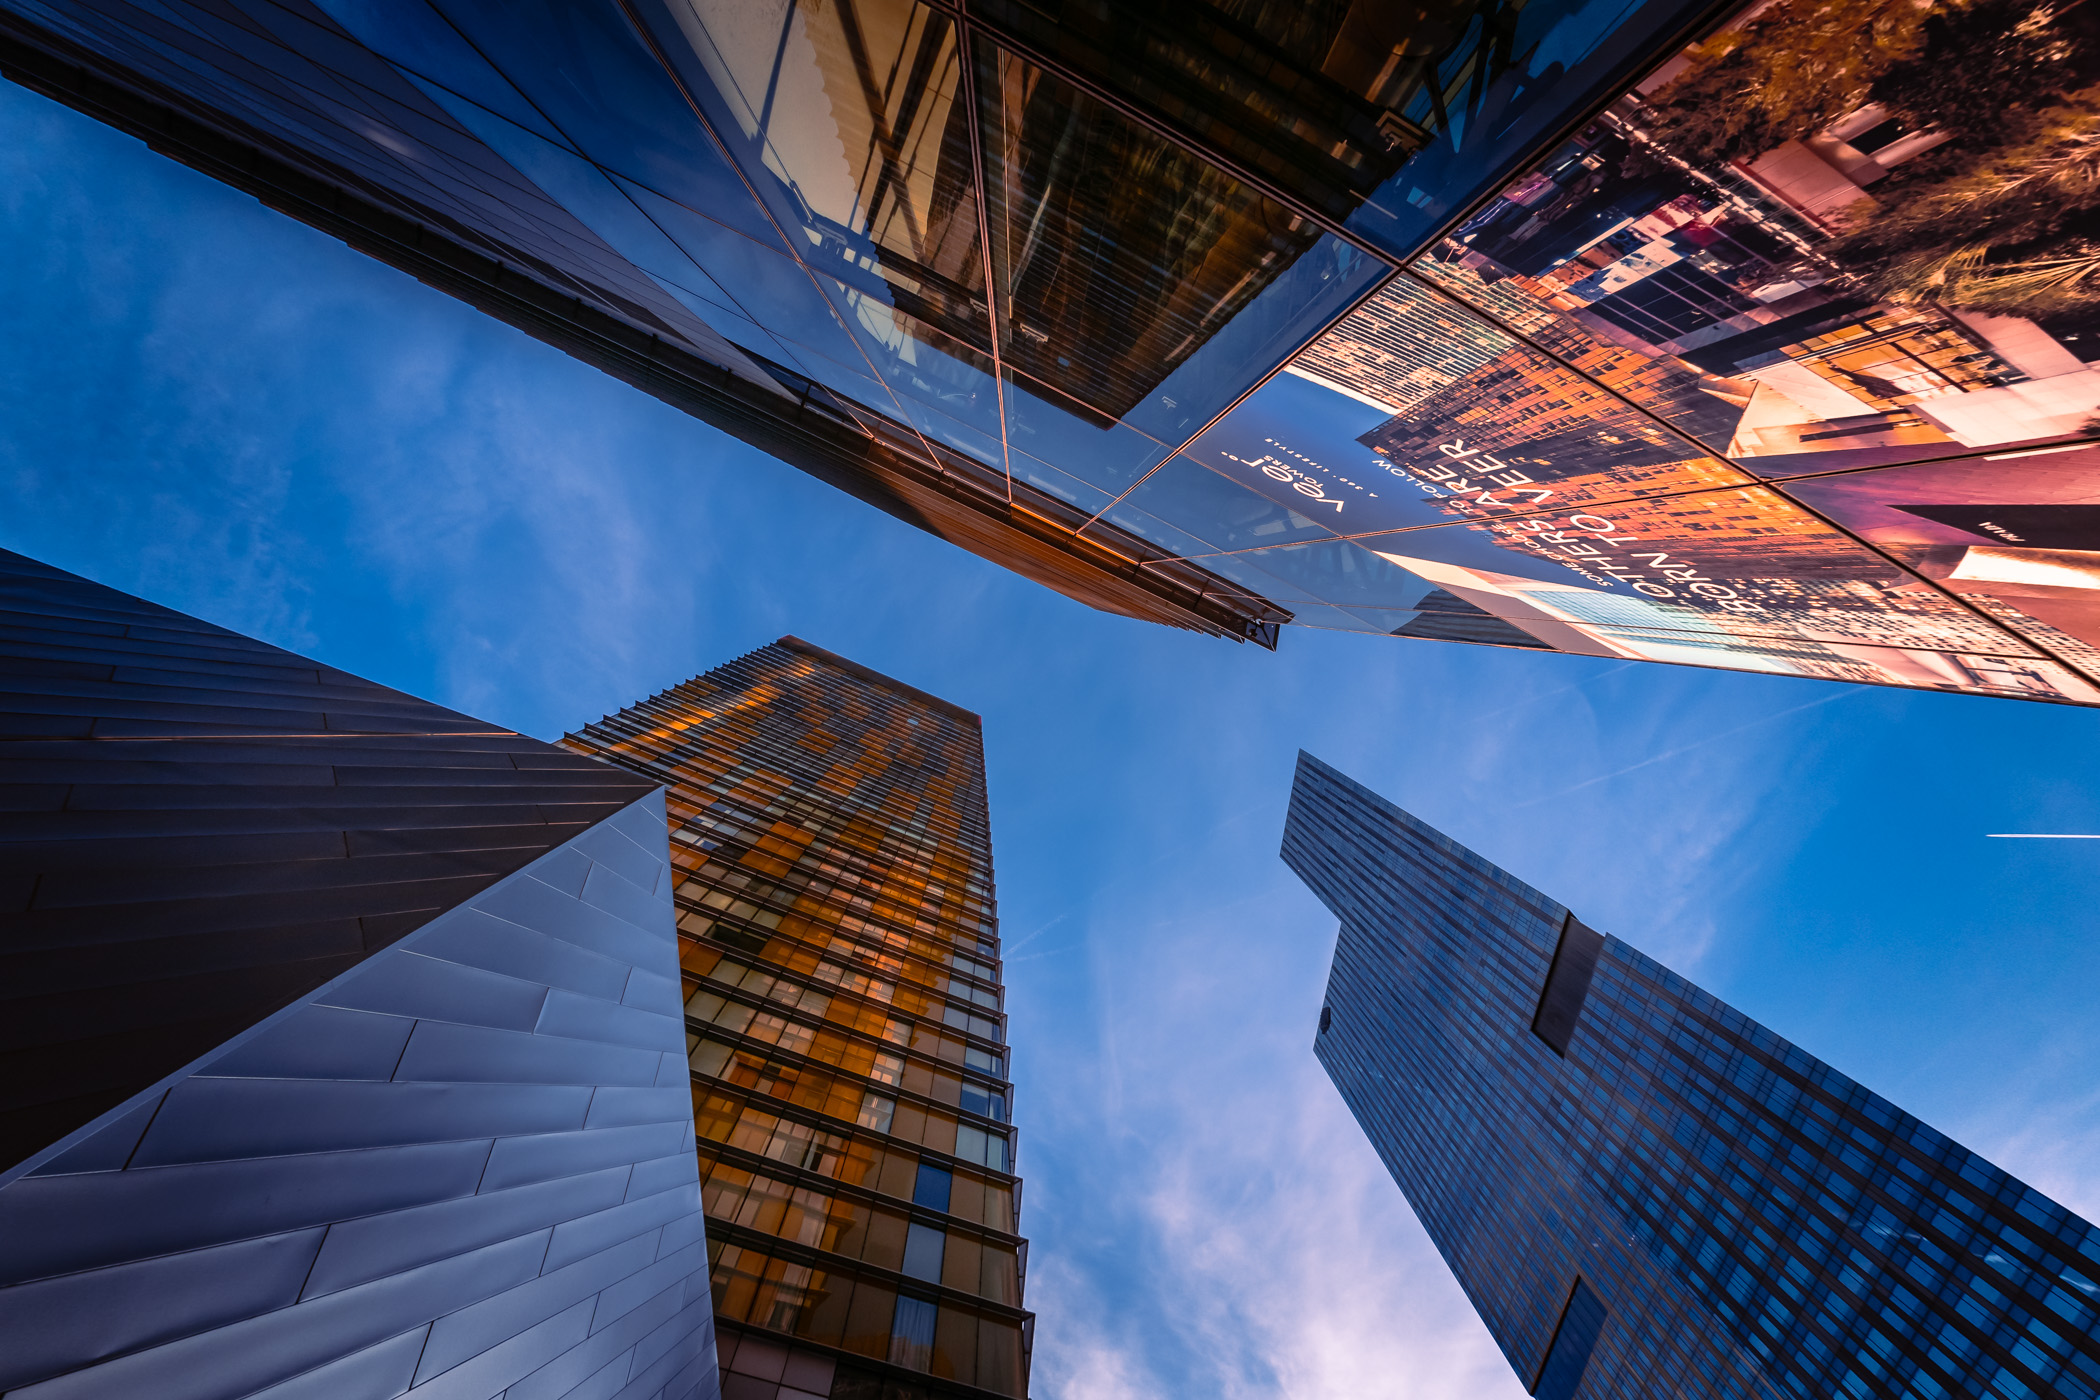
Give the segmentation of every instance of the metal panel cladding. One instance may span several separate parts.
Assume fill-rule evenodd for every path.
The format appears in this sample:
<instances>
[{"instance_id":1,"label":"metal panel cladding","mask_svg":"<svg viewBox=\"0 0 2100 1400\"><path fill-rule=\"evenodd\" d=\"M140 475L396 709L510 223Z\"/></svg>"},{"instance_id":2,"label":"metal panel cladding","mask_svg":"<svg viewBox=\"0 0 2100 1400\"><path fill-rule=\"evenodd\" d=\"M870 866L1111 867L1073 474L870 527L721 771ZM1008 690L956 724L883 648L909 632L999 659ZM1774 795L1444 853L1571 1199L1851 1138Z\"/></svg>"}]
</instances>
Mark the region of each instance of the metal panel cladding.
<instances>
[{"instance_id":1,"label":"metal panel cladding","mask_svg":"<svg viewBox=\"0 0 2100 1400\"><path fill-rule=\"evenodd\" d=\"M224 1400L305 1397L710 1400L718 1394L661 793L652 783L12 555L2 555L5 821L0 824L0 918L12 1147L0 1184L0 1389L13 1400Z\"/></svg>"},{"instance_id":2,"label":"metal panel cladding","mask_svg":"<svg viewBox=\"0 0 2100 1400\"><path fill-rule=\"evenodd\" d=\"M667 785L691 1068L725 1388L736 1396L873 1400L886 1395L1025 1396L1033 1317L1021 1307L1027 1243L1017 1234L1020 1199L980 720L974 714L790 636L588 727L564 742Z\"/></svg>"},{"instance_id":3,"label":"metal panel cladding","mask_svg":"<svg viewBox=\"0 0 2100 1400\"><path fill-rule=\"evenodd\" d=\"M1315 1052L1521 1379L1552 1400L1827 1400L1831 1397L2093 1397L2100 1390L2100 1233L2090 1224L1613 937L1604 936L1584 998L1554 1007L1565 1056L1533 1028L1567 934L1580 954L1593 938L1564 908L1316 759L1300 754L1283 857L1342 923Z\"/></svg>"}]
</instances>

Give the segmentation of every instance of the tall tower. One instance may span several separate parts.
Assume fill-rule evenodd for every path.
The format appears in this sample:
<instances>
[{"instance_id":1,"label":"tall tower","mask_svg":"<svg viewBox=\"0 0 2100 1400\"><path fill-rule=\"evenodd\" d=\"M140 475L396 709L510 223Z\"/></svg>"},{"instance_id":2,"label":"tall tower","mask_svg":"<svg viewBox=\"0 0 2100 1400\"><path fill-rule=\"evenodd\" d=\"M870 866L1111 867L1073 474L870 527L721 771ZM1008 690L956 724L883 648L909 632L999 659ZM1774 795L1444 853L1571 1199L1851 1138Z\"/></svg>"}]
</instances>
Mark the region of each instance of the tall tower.
<instances>
[{"instance_id":1,"label":"tall tower","mask_svg":"<svg viewBox=\"0 0 2100 1400\"><path fill-rule=\"evenodd\" d=\"M1027 1244L1018 1235L1007 1047L979 716L789 636L568 736L564 744L666 785L692 1080L725 1391L756 1399L1024 1396L1033 1316L1020 1307Z\"/></svg>"},{"instance_id":2,"label":"tall tower","mask_svg":"<svg viewBox=\"0 0 2100 1400\"><path fill-rule=\"evenodd\" d=\"M1301 754L1282 854L1342 924L1315 1051L1518 1375L1540 1400L2094 1396L2100 1384L2100 1230L1615 938L1591 931L1558 904L1315 759Z\"/></svg>"}]
</instances>

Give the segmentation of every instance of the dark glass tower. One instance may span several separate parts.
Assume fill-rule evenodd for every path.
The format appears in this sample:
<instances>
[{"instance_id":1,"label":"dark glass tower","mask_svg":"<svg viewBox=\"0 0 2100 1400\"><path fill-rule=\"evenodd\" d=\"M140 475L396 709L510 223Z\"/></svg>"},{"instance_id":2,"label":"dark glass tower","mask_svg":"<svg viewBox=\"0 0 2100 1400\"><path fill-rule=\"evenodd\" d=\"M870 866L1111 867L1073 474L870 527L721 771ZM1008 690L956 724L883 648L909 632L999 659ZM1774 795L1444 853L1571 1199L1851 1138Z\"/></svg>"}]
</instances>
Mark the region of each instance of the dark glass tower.
<instances>
[{"instance_id":1,"label":"dark glass tower","mask_svg":"<svg viewBox=\"0 0 2100 1400\"><path fill-rule=\"evenodd\" d=\"M1300 756L1282 854L1342 924L1315 1051L1520 1378L1543 1400L1713 1398L2094 1397L2100 1384L2100 1230L1737 1012L1309 755Z\"/></svg>"},{"instance_id":2,"label":"dark glass tower","mask_svg":"<svg viewBox=\"0 0 2100 1400\"><path fill-rule=\"evenodd\" d=\"M587 727L564 743L667 786L689 1052L726 1394L749 1400L1025 1396L1032 1317L1020 1307L1027 1244L1018 1236L1009 1078L980 721L975 715L790 636Z\"/></svg>"},{"instance_id":3,"label":"dark glass tower","mask_svg":"<svg viewBox=\"0 0 2100 1400\"><path fill-rule=\"evenodd\" d=\"M662 801L657 784L7 552L0 552L0 1365L8 1400L216 1400L369 1397L708 1400L717 1395Z\"/></svg>"}]
</instances>

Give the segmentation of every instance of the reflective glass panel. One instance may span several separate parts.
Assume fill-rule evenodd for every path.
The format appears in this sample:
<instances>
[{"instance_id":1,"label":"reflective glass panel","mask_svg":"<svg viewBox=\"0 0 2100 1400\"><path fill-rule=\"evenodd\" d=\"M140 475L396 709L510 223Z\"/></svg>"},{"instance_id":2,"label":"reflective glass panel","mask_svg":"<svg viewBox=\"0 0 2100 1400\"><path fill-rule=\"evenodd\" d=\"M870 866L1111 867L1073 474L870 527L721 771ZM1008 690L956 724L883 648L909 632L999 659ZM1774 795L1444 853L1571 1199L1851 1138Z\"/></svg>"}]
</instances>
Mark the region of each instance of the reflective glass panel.
<instances>
[{"instance_id":1,"label":"reflective glass panel","mask_svg":"<svg viewBox=\"0 0 2100 1400\"><path fill-rule=\"evenodd\" d=\"M2100 269L2089 232L2096 186L2071 171L2091 139L2100 54L2090 23L2062 11L1923 4L1861 10L1873 42L1829 26L1813 4L1783 3L1751 8L1731 26L1670 58L1592 123L1506 187L1416 264L1420 273L1546 342L1581 333L1650 365L1620 390L1661 413L1665 380L1696 373L1736 404L1727 426L1695 429L1709 445L1766 478L1957 455L1981 446L2036 446L2094 435L2100 397Z\"/></svg>"},{"instance_id":2,"label":"reflective glass panel","mask_svg":"<svg viewBox=\"0 0 2100 1400\"><path fill-rule=\"evenodd\" d=\"M1359 542L1438 587L1443 596L1430 595L1440 635L1462 636L1468 619L1485 613L1552 649L1893 684L2100 699L2100 690L2051 661L1993 621L1816 520L1767 487L1637 500L1591 511L1404 532Z\"/></svg>"},{"instance_id":3,"label":"reflective glass panel","mask_svg":"<svg viewBox=\"0 0 2100 1400\"><path fill-rule=\"evenodd\" d=\"M1412 254L1452 214L1511 176L1574 117L1634 78L1647 63L1657 37L1678 31L1708 7L1693 0L1652 0L1602 4L1592 0L1461 0L1424 6L1353 6L1337 47L1353 47L1352 72L1382 113L1380 121L1406 150L1406 159L1351 218L1349 228L1399 254Z\"/></svg>"},{"instance_id":4,"label":"reflective glass panel","mask_svg":"<svg viewBox=\"0 0 2100 1400\"><path fill-rule=\"evenodd\" d=\"M2100 677L2100 445L1978 456L1958 460L1849 473L1791 482L1783 489L2054 655Z\"/></svg>"},{"instance_id":5,"label":"reflective glass panel","mask_svg":"<svg viewBox=\"0 0 2100 1400\"><path fill-rule=\"evenodd\" d=\"M999 289L1003 355L1015 374L1109 421L1130 415L1324 240L1320 229L1052 74L986 43L978 53L994 275ZM1162 424L1138 423L1164 440L1192 416L1196 425L1267 371L1317 327L1315 322L1273 350L1238 344L1195 390L1150 406ZM1363 259L1328 248L1309 268L1311 288L1290 281L1284 299L1296 311L1330 299L1338 313L1348 294L1338 268L1364 279Z\"/></svg>"}]
</instances>

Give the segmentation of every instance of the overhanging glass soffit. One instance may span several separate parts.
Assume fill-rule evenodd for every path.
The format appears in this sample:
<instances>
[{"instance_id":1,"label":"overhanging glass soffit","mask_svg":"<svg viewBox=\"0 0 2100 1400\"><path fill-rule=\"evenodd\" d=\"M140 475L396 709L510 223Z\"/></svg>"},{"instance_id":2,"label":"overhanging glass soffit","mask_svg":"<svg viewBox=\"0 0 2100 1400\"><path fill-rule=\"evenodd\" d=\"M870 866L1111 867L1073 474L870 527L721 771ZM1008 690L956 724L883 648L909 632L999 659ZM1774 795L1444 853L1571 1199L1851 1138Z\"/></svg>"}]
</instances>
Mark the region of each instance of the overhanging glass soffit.
<instances>
[{"instance_id":1,"label":"overhanging glass soffit","mask_svg":"<svg viewBox=\"0 0 2100 1400\"><path fill-rule=\"evenodd\" d=\"M239 131L574 302L524 315L484 287L450 287L905 517L1098 607L1272 644L1279 623L2087 703L2100 702L2100 497L2092 488L2100 374L2086 364L2096 274L2077 174L2100 108L2100 49L2082 9L2017 26L1985 1L1858 6L1858 30L1819 26L1809 5L1390 3L619 0L196 7L1 3L18 37ZM48 71L39 85L95 108Z\"/></svg>"}]
</instances>

